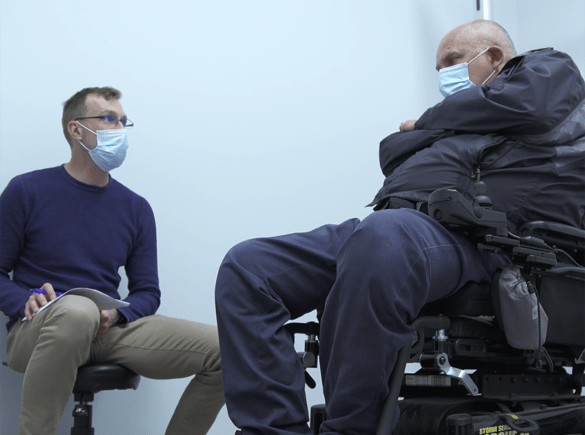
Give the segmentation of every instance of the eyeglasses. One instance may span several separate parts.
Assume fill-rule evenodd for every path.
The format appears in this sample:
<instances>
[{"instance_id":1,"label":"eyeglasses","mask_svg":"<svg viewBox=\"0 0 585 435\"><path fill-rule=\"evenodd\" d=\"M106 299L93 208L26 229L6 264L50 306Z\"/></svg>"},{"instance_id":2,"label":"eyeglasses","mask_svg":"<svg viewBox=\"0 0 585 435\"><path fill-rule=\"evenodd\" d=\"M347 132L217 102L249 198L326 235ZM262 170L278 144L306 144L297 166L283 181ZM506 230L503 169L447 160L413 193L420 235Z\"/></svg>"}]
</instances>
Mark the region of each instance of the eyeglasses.
<instances>
[{"instance_id":1,"label":"eyeglasses","mask_svg":"<svg viewBox=\"0 0 585 435\"><path fill-rule=\"evenodd\" d=\"M76 121L78 120L89 119L99 119L103 120L106 124L111 125L117 125L119 121L126 128L134 126L134 123L130 120L126 118L120 119L112 115L101 115L103 116L98 116L80 117L75 119Z\"/></svg>"}]
</instances>

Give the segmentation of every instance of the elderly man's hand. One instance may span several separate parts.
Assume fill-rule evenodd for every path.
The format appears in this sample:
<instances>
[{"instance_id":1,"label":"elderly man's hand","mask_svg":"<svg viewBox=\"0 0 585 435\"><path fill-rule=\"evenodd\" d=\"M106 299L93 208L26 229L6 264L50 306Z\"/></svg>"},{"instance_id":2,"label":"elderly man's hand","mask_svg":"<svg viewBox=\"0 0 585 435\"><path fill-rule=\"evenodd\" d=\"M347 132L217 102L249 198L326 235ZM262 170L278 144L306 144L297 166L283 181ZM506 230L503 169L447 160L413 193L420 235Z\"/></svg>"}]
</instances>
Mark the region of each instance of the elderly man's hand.
<instances>
[{"instance_id":1,"label":"elderly man's hand","mask_svg":"<svg viewBox=\"0 0 585 435\"><path fill-rule=\"evenodd\" d=\"M401 123L399 128L401 132L409 132L414 130L416 120L408 120Z\"/></svg>"}]
</instances>

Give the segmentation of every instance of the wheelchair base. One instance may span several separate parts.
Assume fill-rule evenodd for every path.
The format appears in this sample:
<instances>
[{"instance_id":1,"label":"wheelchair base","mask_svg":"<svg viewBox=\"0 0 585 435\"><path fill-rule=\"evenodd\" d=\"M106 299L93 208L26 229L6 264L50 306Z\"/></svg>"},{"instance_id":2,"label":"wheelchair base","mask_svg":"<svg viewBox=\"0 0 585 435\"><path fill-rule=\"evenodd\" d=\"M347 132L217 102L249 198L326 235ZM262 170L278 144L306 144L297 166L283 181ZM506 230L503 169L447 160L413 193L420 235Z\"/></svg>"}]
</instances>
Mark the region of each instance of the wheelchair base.
<instances>
[{"instance_id":1,"label":"wheelchair base","mask_svg":"<svg viewBox=\"0 0 585 435\"><path fill-rule=\"evenodd\" d=\"M382 431L383 435L585 435L585 397L578 397L571 403L556 404L540 402L507 403L468 397L424 397L403 400L399 402L400 418L397 426L392 434ZM311 430L314 435L318 435L320 425L327 418L324 404L311 407Z\"/></svg>"},{"instance_id":2,"label":"wheelchair base","mask_svg":"<svg viewBox=\"0 0 585 435\"><path fill-rule=\"evenodd\" d=\"M399 402L401 414L398 425L392 434L397 435L516 435L530 434L547 435L571 435L578 434L585 435L585 397L578 398L572 403L555 404L540 402L530 402L514 403L484 400L480 398L474 399L467 397L459 398L431 397L423 398L406 399Z\"/></svg>"}]
</instances>

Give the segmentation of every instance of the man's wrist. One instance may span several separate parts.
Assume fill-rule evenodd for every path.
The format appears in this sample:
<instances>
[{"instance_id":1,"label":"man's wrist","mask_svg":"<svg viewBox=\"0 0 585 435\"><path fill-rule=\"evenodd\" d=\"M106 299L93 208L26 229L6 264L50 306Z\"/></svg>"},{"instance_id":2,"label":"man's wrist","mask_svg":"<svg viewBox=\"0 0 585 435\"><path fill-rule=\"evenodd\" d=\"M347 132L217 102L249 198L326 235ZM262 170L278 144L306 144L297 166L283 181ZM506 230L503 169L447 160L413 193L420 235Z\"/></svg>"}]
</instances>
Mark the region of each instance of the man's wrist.
<instances>
[{"instance_id":1,"label":"man's wrist","mask_svg":"<svg viewBox=\"0 0 585 435\"><path fill-rule=\"evenodd\" d=\"M118 310L116 310L118 314L118 319L115 324L118 325L122 324L126 324L127 322L127 318L125 317L123 313Z\"/></svg>"}]
</instances>

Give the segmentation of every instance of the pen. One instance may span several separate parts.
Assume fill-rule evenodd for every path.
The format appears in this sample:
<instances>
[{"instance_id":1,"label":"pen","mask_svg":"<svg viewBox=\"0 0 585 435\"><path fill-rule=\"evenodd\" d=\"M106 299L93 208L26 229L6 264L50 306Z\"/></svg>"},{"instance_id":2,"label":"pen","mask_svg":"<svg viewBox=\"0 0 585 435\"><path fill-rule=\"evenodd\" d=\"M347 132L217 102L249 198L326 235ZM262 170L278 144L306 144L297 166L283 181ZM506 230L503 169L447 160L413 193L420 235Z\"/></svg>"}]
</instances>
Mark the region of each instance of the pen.
<instances>
[{"instance_id":1,"label":"pen","mask_svg":"<svg viewBox=\"0 0 585 435\"><path fill-rule=\"evenodd\" d=\"M46 295L47 294L45 290L41 289L31 289L32 292ZM57 297L61 296L64 293L60 292L55 292Z\"/></svg>"}]
</instances>

